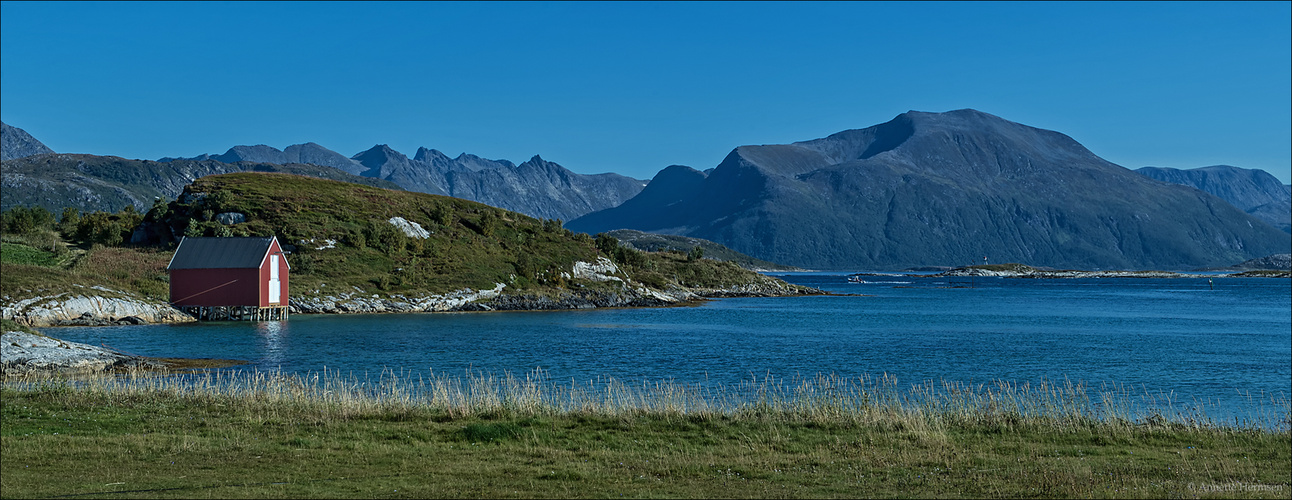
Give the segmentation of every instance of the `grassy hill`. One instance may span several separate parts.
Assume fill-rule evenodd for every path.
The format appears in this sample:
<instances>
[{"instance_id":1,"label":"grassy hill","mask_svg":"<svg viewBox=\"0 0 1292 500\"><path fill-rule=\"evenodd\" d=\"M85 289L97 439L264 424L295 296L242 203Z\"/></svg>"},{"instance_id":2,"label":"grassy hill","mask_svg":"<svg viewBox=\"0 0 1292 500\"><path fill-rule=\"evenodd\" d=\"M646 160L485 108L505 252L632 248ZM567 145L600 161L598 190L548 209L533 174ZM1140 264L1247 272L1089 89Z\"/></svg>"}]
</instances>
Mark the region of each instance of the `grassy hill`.
<instances>
[{"instance_id":1,"label":"grassy hill","mask_svg":"<svg viewBox=\"0 0 1292 500\"><path fill-rule=\"evenodd\" d=\"M497 283L507 284L507 293L546 294L576 288L583 290L621 286L615 282L593 282L569 277L575 261L594 262L600 255L612 258L628 278L661 290L674 286L719 288L764 282L767 278L729 263L671 252L645 252L619 247L613 237L571 233L556 220L542 220L467 200L280 173L233 173L203 177L191 183L175 201L157 204L141 215L129 208L118 214L86 214L81 220L97 220L121 233L106 246L91 242L103 231L61 223L62 230L42 229L23 235L6 234L3 252L3 292L6 302L35 293L65 291L76 286L98 285L164 300L167 288L166 262L181 236L277 236L289 252L293 296L360 291L367 293L412 296L447 293L465 288L490 289ZM388 221L398 216L429 231L429 238L410 237Z\"/></svg>"}]
</instances>

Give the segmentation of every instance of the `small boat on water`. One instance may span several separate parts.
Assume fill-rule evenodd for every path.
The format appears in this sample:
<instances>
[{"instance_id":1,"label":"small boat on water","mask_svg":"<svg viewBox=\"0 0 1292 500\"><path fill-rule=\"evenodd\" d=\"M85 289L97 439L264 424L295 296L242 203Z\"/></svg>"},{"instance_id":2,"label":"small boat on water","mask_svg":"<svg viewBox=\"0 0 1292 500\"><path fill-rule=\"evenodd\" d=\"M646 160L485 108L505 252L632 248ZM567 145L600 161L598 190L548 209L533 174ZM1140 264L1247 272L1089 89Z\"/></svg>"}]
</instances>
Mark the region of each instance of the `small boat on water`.
<instances>
[{"instance_id":1,"label":"small boat on water","mask_svg":"<svg viewBox=\"0 0 1292 500\"><path fill-rule=\"evenodd\" d=\"M848 282L850 283L854 283L863 284L867 282L862 278L863 277L858 275L848 276Z\"/></svg>"}]
</instances>

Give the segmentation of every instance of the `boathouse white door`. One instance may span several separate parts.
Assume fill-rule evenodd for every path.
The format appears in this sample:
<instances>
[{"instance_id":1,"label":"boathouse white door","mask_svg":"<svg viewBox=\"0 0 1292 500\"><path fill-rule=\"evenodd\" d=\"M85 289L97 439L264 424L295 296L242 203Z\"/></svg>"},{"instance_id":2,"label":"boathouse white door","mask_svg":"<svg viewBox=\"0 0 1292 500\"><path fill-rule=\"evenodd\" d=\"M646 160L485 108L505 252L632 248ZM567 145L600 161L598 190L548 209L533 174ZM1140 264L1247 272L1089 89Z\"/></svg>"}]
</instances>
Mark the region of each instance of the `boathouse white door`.
<instances>
[{"instance_id":1,"label":"boathouse white door","mask_svg":"<svg viewBox=\"0 0 1292 500\"><path fill-rule=\"evenodd\" d=\"M270 255L270 262L269 299L268 301L271 305L280 303L281 297L281 283L279 277L278 255Z\"/></svg>"}]
</instances>

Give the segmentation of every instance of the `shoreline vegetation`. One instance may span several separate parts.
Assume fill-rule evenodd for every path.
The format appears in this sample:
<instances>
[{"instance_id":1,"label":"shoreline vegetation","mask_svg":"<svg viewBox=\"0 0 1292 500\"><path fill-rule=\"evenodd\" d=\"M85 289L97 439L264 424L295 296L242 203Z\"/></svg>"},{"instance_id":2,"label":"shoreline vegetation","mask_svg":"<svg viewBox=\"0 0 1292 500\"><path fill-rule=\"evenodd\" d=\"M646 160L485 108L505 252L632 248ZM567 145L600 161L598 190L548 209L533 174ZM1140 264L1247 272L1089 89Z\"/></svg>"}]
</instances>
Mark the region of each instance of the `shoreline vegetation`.
<instances>
[{"instance_id":1,"label":"shoreline vegetation","mask_svg":"<svg viewBox=\"0 0 1292 500\"><path fill-rule=\"evenodd\" d=\"M788 380L757 378L731 386L619 380L554 381L538 370L522 376L469 372L460 376L385 371L374 378L332 371L296 375L256 371L212 371L165 376L134 371L119 376L5 378L1 388L4 496L255 497L818 497L899 496L1168 498L1173 497L1285 498L1292 487L1292 447L1287 396L1252 399L1252 415L1221 423L1208 418L1204 407L1120 386L1091 387L1068 380L1035 384L927 382L905 386L888 376L849 378L827 375Z\"/></svg>"}]
</instances>

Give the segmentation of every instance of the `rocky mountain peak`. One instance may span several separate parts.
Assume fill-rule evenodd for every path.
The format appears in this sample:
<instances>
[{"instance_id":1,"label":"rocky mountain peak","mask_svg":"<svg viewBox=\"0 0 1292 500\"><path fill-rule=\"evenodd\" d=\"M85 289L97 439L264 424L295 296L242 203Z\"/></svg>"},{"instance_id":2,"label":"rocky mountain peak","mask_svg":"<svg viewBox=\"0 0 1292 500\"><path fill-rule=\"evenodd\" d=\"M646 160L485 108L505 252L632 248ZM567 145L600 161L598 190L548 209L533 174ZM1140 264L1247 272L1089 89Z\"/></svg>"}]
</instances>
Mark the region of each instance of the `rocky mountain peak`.
<instances>
[{"instance_id":1,"label":"rocky mountain peak","mask_svg":"<svg viewBox=\"0 0 1292 500\"><path fill-rule=\"evenodd\" d=\"M22 129L0 122L0 160L8 160L43 154L54 154L53 150L49 148Z\"/></svg>"},{"instance_id":2,"label":"rocky mountain peak","mask_svg":"<svg viewBox=\"0 0 1292 500\"><path fill-rule=\"evenodd\" d=\"M447 162L454 161L441 151L434 149L430 149L420 146L414 156L414 160L422 162L442 161Z\"/></svg>"},{"instance_id":3,"label":"rocky mountain peak","mask_svg":"<svg viewBox=\"0 0 1292 500\"><path fill-rule=\"evenodd\" d=\"M232 147L223 154L214 157L214 159L227 163L234 163L242 161L283 164L288 163L287 159L283 152L268 145L261 144L252 146L241 145Z\"/></svg>"},{"instance_id":4,"label":"rocky mountain peak","mask_svg":"<svg viewBox=\"0 0 1292 500\"><path fill-rule=\"evenodd\" d=\"M569 229L592 233L623 228L709 239L762 259L813 268L901 269L922 265L946 265L983 257L1055 267L1100 268L1194 268L1215 263L1230 263L1288 248L1288 236L1213 196L1153 181L1103 159L1064 134L1013 122L968 108L944 113L909 111L876 126L839 132L824 138L788 144L743 146L734 149L706 178L679 168L670 171L692 189L692 196L659 196L669 177L659 176L636 197L615 208L592 213L566 224Z\"/></svg>"}]
</instances>

